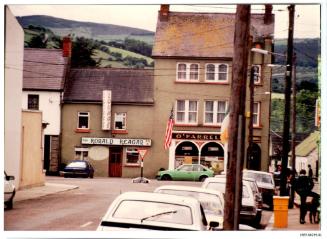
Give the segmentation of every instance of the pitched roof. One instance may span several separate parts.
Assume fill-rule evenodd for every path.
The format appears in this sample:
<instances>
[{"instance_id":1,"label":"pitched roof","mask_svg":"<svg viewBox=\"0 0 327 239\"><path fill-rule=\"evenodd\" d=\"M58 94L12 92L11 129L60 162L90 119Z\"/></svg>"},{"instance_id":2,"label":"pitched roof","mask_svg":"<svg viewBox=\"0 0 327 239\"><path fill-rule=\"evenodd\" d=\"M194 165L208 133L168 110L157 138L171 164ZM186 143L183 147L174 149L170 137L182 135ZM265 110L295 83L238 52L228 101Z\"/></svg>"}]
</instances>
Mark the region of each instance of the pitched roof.
<instances>
[{"instance_id":1,"label":"pitched roof","mask_svg":"<svg viewBox=\"0 0 327 239\"><path fill-rule=\"evenodd\" d=\"M304 157L309 155L313 150L317 148L318 144L318 142L320 139L320 132L318 131L316 131L312 133L299 144L296 146L295 151L296 156L299 156Z\"/></svg>"},{"instance_id":2,"label":"pitched roof","mask_svg":"<svg viewBox=\"0 0 327 239\"><path fill-rule=\"evenodd\" d=\"M149 104L153 104L154 100L153 93L153 70L118 68L77 68L71 70L68 78L67 87L64 94L64 102L102 102L102 94L103 90L112 90L112 102L117 103L130 104L128 103Z\"/></svg>"},{"instance_id":3,"label":"pitched roof","mask_svg":"<svg viewBox=\"0 0 327 239\"><path fill-rule=\"evenodd\" d=\"M169 17L167 21L160 21L160 17L158 17L155 37L155 41L152 53L152 57L210 57L233 58L233 49L235 22L235 14L225 13L193 13L169 12ZM274 19L271 24L265 25L264 22L264 14L251 14L251 26L250 30L253 37L271 37L274 30Z\"/></svg>"},{"instance_id":4,"label":"pitched roof","mask_svg":"<svg viewBox=\"0 0 327 239\"><path fill-rule=\"evenodd\" d=\"M29 48L25 48L24 51L23 77L23 90L54 90L59 91L63 89L65 75L68 59L62 56L62 49L47 49Z\"/></svg>"}]
</instances>

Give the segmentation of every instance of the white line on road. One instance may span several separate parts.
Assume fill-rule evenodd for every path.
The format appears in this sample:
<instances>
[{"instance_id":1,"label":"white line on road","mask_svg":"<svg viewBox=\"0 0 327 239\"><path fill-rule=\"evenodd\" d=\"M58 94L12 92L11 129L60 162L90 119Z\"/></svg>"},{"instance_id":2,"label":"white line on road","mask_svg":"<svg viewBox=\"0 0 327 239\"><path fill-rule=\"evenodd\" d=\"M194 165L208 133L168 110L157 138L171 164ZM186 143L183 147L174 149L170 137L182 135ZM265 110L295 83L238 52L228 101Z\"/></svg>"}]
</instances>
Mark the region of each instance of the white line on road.
<instances>
[{"instance_id":1,"label":"white line on road","mask_svg":"<svg viewBox=\"0 0 327 239\"><path fill-rule=\"evenodd\" d=\"M86 227L92 224L94 222L90 221L80 226L81 228Z\"/></svg>"}]
</instances>

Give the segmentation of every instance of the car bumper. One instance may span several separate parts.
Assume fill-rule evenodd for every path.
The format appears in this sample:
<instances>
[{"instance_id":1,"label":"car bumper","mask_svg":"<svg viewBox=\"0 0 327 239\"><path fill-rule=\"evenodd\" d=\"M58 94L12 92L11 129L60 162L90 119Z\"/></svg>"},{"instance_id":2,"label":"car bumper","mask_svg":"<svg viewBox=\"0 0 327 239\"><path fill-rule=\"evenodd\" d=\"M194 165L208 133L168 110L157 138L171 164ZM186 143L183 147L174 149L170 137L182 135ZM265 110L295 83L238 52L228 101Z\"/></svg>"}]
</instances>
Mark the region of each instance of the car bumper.
<instances>
[{"instance_id":1,"label":"car bumper","mask_svg":"<svg viewBox=\"0 0 327 239\"><path fill-rule=\"evenodd\" d=\"M90 174L86 172L62 172L62 175L65 176L87 176Z\"/></svg>"}]
</instances>

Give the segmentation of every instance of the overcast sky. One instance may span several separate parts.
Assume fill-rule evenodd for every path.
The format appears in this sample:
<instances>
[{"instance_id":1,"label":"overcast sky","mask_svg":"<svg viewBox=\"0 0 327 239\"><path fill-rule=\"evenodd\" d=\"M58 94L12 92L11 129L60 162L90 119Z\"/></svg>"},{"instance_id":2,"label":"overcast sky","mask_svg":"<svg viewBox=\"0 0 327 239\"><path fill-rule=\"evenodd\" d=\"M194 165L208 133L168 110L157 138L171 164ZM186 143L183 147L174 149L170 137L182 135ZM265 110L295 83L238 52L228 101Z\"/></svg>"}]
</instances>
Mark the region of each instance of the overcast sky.
<instances>
[{"instance_id":1,"label":"overcast sky","mask_svg":"<svg viewBox=\"0 0 327 239\"><path fill-rule=\"evenodd\" d=\"M157 19L157 15L160 5L100 5L52 5L48 4L44 5L20 5L8 3L12 12L15 16L38 15L46 15L73 20L94 22L99 23L106 23L134 27L148 30L155 31ZM297 4L295 8L296 9L295 20L295 32L294 36L297 38L312 38L320 36L320 4L302 5ZM170 10L175 11L200 12L235 12L235 5L191 5L186 4L182 5L171 5ZM288 16L287 5L274 5L273 12L275 15L275 38L287 38L288 20ZM252 5L252 12L259 13L263 13L264 5Z\"/></svg>"}]
</instances>

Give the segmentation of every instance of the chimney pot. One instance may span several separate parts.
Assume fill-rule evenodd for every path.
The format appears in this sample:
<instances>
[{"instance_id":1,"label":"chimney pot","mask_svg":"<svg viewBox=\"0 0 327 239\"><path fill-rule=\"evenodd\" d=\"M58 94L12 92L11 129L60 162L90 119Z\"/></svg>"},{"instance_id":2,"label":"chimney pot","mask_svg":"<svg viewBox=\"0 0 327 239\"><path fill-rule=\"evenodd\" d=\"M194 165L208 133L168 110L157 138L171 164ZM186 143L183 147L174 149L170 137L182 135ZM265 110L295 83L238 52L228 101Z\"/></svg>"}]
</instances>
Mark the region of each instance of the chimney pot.
<instances>
[{"instance_id":1,"label":"chimney pot","mask_svg":"<svg viewBox=\"0 0 327 239\"><path fill-rule=\"evenodd\" d=\"M159 16L160 21L168 21L169 13L169 9L170 5L166 4L162 4L160 8L159 15Z\"/></svg>"},{"instance_id":2,"label":"chimney pot","mask_svg":"<svg viewBox=\"0 0 327 239\"><path fill-rule=\"evenodd\" d=\"M63 50L62 48L63 53L63 57L71 57L72 47L72 42L70 36L65 36L63 39Z\"/></svg>"},{"instance_id":3,"label":"chimney pot","mask_svg":"<svg viewBox=\"0 0 327 239\"><path fill-rule=\"evenodd\" d=\"M272 14L273 6L270 4L266 4L265 7L264 23L265 24L267 25L272 23Z\"/></svg>"}]
</instances>

